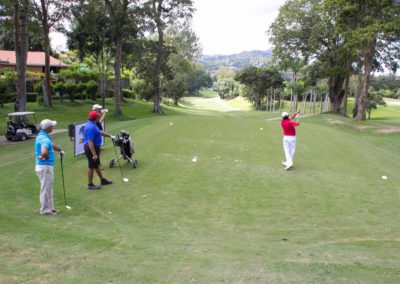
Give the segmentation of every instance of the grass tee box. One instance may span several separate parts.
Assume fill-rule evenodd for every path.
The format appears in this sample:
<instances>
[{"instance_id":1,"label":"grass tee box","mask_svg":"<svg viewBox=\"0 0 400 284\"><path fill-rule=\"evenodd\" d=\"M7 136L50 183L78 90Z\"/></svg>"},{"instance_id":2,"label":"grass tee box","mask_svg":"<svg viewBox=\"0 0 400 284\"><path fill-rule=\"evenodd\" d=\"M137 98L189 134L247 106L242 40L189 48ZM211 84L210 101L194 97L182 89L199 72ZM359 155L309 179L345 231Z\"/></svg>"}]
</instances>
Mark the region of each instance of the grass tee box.
<instances>
[{"instance_id":1,"label":"grass tee box","mask_svg":"<svg viewBox=\"0 0 400 284\"><path fill-rule=\"evenodd\" d=\"M120 163L129 183L124 183L117 168L106 168L104 173L115 182L111 187L93 193L86 190L86 158L72 158L72 145L65 133L54 135L54 141L68 152L64 162L64 176L68 194L68 204L74 209L64 210L55 219L38 215L38 182L33 170L33 141L0 147L2 182L0 193L0 251L0 282L7 283L215 283L400 283L400 225L399 221L400 179L398 172L400 165L400 135L378 133L379 127L386 126L385 119L363 123L364 128L351 120L334 115L323 115L301 119L297 140L296 164L293 171L284 171L281 165L283 156L280 120L270 120L280 115L261 112L216 112L196 111L191 113L186 106L184 115L169 115L122 121L113 120L107 125L110 134L124 129L132 135L140 164L134 171L129 163ZM56 161L55 207L61 208L63 204L60 164ZM116 155L109 140L102 150L102 160L107 161ZM136 101L125 110L126 116L135 116Z\"/></svg>"}]
</instances>

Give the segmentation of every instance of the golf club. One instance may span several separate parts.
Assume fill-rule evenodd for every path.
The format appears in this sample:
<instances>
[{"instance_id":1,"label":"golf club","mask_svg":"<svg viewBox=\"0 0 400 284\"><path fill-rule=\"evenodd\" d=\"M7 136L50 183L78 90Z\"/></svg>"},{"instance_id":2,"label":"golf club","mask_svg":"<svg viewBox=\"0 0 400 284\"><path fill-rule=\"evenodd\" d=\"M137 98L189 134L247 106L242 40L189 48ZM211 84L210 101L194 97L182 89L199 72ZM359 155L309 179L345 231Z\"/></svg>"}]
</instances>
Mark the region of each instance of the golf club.
<instances>
[{"instance_id":1,"label":"golf club","mask_svg":"<svg viewBox=\"0 0 400 284\"><path fill-rule=\"evenodd\" d=\"M65 188L64 178L63 169L63 155L60 154L60 158L61 164L60 162L61 167L62 181L63 186L64 200L65 208L70 210L71 208L71 207L67 205L66 195Z\"/></svg>"},{"instance_id":2,"label":"golf club","mask_svg":"<svg viewBox=\"0 0 400 284\"><path fill-rule=\"evenodd\" d=\"M129 180L128 178L124 177L121 166L118 158L117 161L121 174L122 177L124 182L128 182ZM118 156L115 144L115 142L113 139L112 141L116 157L117 156Z\"/></svg>"}]
</instances>

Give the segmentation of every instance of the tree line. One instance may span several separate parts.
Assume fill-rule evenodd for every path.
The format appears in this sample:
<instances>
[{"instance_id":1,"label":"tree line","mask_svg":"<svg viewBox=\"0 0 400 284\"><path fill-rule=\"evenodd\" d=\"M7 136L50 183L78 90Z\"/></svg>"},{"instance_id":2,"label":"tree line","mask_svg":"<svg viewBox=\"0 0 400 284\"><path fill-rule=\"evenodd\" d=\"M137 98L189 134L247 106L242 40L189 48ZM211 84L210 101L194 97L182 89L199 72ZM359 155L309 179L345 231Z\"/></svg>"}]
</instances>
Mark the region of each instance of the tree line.
<instances>
[{"instance_id":1,"label":"tree line","mask_svg":"<svg viewBox=\"0 0 400 284\"><path fill-rule=\"evenodd\" d=\"M400 2L395 0L289 0L280 9L279 15L269 29L270 39L274 47L273 51L274 61L281 70L290 70L292 74L292 81L296 82L300 78L306 81L309 86L316 86L321 79L326 79L327 91L331 105L331 111L347 115L347 101L351 76L356 75L360 77L361 84L356 96L353 117L359 120L365 120L368 103L369 88L373 72L387 70L395 73L399 67L400 49Z\"/></svg>"},{"instance_id":2,"label":"tree line","mask_svg":"<svg viewBox=\"0 0 400 284\"><path fill-rule=\"evenodd\" d=\"M26 108L26 66L27 52L32 49L32 43L39 41L45 53L45 78L43 90L44 106L52 107L52 93L49 58L51 52L49 34L54 31L63 32L67 37L69 50L75 50L78 62L93 69L99 76L99 91L104 100L108 79L112 76L114 80L114 98L115 106L114 113L118 115L122 114L121 107L122 98L121 78L123 70L130 70L132 87L140 93L140 97L153 102L153 112L161 113L161 97L171 97L176 105L180 97L189 94L194 94L202 87L211 85L211 79L203 67L196 63L201 54L201 48L197 37L192 29L190 20L194 11L192 0L71 0L67 1L51 0L0 0L0 18L2 31L13 31L14 44L17 60L17 91L18 109L23 112ZM41 31L38 36L38 26Z\"/></svg>"}]
</instances>

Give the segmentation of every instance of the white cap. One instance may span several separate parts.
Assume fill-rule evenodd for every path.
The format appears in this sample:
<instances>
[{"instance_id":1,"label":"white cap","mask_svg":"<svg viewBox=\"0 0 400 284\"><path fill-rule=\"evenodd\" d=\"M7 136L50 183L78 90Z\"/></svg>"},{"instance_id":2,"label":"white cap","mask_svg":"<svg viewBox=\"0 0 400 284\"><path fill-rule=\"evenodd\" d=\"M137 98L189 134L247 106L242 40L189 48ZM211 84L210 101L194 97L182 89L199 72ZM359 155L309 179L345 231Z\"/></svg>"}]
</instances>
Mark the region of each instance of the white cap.
<instances>
[{"instance_id":1,"label":"white cap","mask_svg":"<svg viewBox=\"0 0 400 284\"><path fill-rule=\"evenodd\" d=\"M290 115L286 112L282 112L282 118L287 117Z\"/></svg>"},{"instance_id":2,"label":"white cap","mask_svg":"<svg viewBox=\"0 0 400 284\"><path fill-rule=\"evenodd\" d=\"M92 110L101 109L104 107L98 104L94 104L96 105L93 105Z\"/></svg>"},{"instance_id":3,"label":"white cap","mask_svg":"<svg viewBox=\"0 0 400 284\"><path fill-rule=\"evenodd\" d=\"M49 119L45 119L41 121L39 127L41 128L39 129L45 130L58 124L57 123L56 121L53 121Z\"/></svg>"}]
</instances>

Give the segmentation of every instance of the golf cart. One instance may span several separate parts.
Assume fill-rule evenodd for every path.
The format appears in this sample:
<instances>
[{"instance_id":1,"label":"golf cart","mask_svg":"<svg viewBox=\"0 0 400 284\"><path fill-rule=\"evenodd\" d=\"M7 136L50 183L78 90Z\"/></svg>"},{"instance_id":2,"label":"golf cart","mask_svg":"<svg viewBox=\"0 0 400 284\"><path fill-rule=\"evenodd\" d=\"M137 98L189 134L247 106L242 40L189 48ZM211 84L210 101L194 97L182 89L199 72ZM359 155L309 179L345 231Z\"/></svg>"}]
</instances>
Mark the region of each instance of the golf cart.
<instances>
[{"instance_id":1,"label":"golf cart","mask_svg":"<svg viewBox=\"0 0 400 284\"><path fill-rule=\"evenodd\" d=\"M8 114L7 123L7 131L5 136L8 141L14 141L19 140L24 141L29 138L35 137L38 132L36 117L34 112L14 112ZM32 115L34 119L35 123L34 124L28 120L28 116Z\"/></svg>"}]
</instances>

